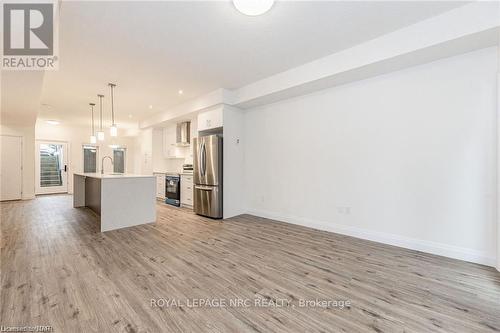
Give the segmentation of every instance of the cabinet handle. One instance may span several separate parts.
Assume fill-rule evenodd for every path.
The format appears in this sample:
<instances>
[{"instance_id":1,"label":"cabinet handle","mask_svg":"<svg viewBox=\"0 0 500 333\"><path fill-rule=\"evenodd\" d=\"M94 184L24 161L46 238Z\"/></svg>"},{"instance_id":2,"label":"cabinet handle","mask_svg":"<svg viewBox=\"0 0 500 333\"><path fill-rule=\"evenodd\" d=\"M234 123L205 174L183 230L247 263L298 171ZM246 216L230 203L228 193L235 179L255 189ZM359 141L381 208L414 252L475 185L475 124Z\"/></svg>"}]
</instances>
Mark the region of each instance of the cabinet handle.
<instances>
[{"instance_id":1,"label":"cabinet handle","mask_svg":"<svg viewBox=\"0 0 500 333\"><path fill-rule=\"evenodd\" d=\"M212 187L204 186L195 186L195 188L200 190L207 191L212 191L213 189Z\"/></svg>"}]
</instances>

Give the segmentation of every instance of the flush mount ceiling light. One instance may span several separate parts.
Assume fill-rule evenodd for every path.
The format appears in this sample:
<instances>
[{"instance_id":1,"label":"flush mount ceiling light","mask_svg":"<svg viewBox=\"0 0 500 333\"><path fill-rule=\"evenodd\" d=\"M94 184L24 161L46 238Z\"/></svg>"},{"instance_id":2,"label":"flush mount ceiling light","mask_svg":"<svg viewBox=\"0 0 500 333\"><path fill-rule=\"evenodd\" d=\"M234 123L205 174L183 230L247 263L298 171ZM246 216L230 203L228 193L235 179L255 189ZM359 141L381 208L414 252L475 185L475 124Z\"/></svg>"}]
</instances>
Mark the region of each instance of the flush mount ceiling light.
<instances>
[{"instance_id":1,"label":"flush mount ceiling light","mask_svg":"<svg viewBox=\"0 0 500 333\"><path fill-rule=\"evenodd\" d=\"M59 121L55 120L46 120L46 123L52 125L59 125L60 123Z\"/></svg>"},{"instance_id":2,"label":"flush mount ceiling light","mask_svg":"<svg viewBox=\"0 0 500 333\"><path fill-rule=\"evenodd\" d=\"M238 11L246 15L253 16L261 15L270 10L274 3L274 0L233 0L234 5Z\"/></svg>"}]
</instances>

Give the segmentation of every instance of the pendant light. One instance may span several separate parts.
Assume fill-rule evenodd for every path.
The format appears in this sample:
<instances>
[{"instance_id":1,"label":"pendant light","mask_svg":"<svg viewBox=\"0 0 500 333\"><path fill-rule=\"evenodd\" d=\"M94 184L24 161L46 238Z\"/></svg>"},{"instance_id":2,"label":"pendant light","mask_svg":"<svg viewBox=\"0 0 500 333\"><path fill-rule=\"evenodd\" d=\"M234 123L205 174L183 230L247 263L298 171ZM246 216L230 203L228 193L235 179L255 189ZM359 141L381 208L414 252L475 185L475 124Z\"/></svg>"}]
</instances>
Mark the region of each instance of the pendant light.
<instances>
[{"instance_id":1,"label":"pendant light","mask_svg":"<svg viewBox=\"0 0 500 333\"><path fill-rule=\"evenodd\" d=\"M94 109L95 103L89 103L89 104L91 107L91 131L90 142L91 144L95 144L97 141L94 130Z\"/></svg>"},{"instance_id":2,"label":"pendant light","mask_svg":"<svg viewBox=\"0 0 500 333\"><path fill-rule=\"evenodd\" d=\"M113 93L115 86L116 88L116 84L110 83L107 84L110 86L111 94L111 104L112 120L112 124L110 128L110 134L112 137L116 137L117 135L117 127L114 120L114 95Z\"/></svg>"},{"instance_id":3,"label":"pendant light","mask_svg":"<svg viewBox=\"0 0 500 333\"><path fill-rule=\"evenodd\" d=\"M99 130L97 133L97 139L100 141L104 141L105 137L102 126L102 98L105 96L101 94L98 94L99 101L100 107L99 113L100 115L100 125Z\"/></svg>"}]
</instances>

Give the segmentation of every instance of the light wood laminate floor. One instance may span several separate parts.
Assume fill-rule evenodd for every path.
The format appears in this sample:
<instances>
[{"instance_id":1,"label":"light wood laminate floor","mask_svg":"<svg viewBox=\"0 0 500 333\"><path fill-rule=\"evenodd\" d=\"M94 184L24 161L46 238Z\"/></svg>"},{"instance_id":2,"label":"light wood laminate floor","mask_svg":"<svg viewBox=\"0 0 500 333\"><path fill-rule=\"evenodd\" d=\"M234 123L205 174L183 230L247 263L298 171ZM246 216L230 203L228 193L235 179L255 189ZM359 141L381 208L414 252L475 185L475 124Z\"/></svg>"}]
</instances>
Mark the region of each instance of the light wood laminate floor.
<instances>
[{"instance_id":1,"label":"light wood laminate floor","mask_svg":"<svg viewBox=\"0 0 500 333\"><path fill-rule=\"evenodd\" d=\"M500 274L492 268L422 253L247 215L220 222L200 217L187 210L158 204L158 223L108 232L100 233L97 219L89 209L72 209L72 196L42 196L32 201L1 203L1 326L52 325L55 332L493 332L500 332ZM218 298L223 301L265 299L270 305L284 299L291 301L288 307L191 307L181 302L198 299ZM314 308L298 306L300 300L350 300L351 307ZM151 307L151 299L178 299L178 306Z\"/></svg>"}]
</instances>

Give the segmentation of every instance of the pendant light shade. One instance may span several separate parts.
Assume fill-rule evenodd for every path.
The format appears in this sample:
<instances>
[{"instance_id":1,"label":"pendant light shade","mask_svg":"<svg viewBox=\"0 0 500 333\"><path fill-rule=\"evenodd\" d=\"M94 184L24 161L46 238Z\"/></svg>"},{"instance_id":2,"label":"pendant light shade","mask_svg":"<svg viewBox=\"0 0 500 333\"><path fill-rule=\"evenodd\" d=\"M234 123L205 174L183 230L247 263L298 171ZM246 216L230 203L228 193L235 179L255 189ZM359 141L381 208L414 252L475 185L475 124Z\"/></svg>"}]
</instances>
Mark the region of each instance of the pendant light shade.
<instances>
[{"instance_id":1,"label":"pendant light shade","mask_svg":"<svg viewBox=\"0 0 500 333\"><path fill-rule=\"evenodd\" d=\"M117 136L117 127L116 125L112 125L110 128L110 136L115 137Z\"/></svg>"},{"instance_id":2,"label":"pendant light shade","mask_svg":"<svg viewBox=\"0 0 500 333\"><path fill-rule=\"evenodd\" d=\"M97 139L100 141L104 141L105 137L105 135L102 126L102 98L105 96L101 94L98 94L100 110L99 109L100 119L100 123L99 130L97 133Z\"/></svg>"},{"instance_id":3,"label":"pendant light shade","mask_svg":"<svg viewBox=\"0 0 500 333\"><path fill-rule=\"evenodd\" d=\"M110 128L110 136L115 137L116 137L118 133L114 118L114 89L116 86L116 84L110 83L107 84L110 86L111 98L111 106L112 120L112 124Z\"/></svg>"},{"instance_id":4,"label":"pendant light shade","mask_svg":"<svg viewBox=\"0 0 500 333\"><path fill-rule=\"evenodd\" d=\"M89 103L89 104L91 107L91 130L90 143L95 144L97 141L94 130L94 109L95 103Z\"/></svg>"}]
</instances>

